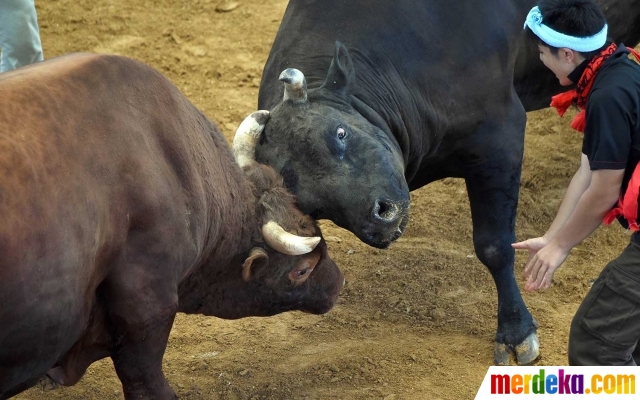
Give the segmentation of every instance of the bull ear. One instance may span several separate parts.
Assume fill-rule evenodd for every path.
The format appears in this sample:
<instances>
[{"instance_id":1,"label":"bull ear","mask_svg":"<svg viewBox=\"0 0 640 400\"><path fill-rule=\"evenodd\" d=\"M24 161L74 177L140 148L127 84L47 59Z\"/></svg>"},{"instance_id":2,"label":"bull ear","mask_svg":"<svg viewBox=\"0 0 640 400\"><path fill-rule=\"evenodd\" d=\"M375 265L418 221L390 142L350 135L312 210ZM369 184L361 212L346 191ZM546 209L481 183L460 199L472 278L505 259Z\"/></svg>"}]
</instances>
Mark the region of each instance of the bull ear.
<instances>
[{"instance_id":1,"label":"bull ear","mask_svg":"<svg viewBox=\"0 0 640 400\"><path fill-rule=\"evenodd\" d=\"M340 42L336 40L334 52L334 56L332 61L326 78L323 87L335 92L342 94L348 89L355 76L355 71L351 57L346 47Z\"/></svg>"},{"instance_id":2,"label":"bull ear","mask_svg":"<svg viewBox=\"0 0 640 400\"><path fill-rule=\"evenodd\" d=\"M265 250L259 247L256 247L251 250L249 255L242 265L242 277L245 282L248 282L255 273L255 272L268 266L269 262L269 257Z\"/></svg>"}]
</instances>

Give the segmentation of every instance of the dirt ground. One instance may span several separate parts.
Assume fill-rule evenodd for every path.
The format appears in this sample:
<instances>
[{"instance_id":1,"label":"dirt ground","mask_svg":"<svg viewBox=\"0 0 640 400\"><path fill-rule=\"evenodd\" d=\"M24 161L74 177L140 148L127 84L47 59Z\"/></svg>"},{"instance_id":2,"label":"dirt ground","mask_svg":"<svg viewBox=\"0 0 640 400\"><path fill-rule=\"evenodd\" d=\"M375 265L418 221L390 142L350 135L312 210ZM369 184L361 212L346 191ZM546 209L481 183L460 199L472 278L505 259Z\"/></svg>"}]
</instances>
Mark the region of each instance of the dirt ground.
<instances>
[{"instance_id":1,"label":"dirt ground","mask_svg":"<svg viewBox=\"0 0 640 400\"><path fill-rule=\"evenodd\" d=\"M333 257L345 274L346 286L336 307L324 316L313 316L297 312L271 317L226 321L211 317L178 315L164 359L164 372L181 399L473 399L493 358L493 341L496 325L496 291L489 273L474 255L469 207L463 180L447 179L412 193L412 218L405 235L387 250L377 250L360 243L353 235L326 222L321 223ZM212 119L218 122L229 140L242 118L256 108L260 74L287 2L283 0L241 0L233 11L218 12L219 0L36 0L46 58L77 51L116 53L136 58L160 70ZM516 236L521 239L540 235L550 223L580 158L581 135L569 129L569 118L561 119L550 109L530 113ZM538 322L542 356L539 365L565 365L569 323L590 283L608 261L623 249L629 238L620 226L601 228L574 251L556 275L555 286L543 293L523 295ZM122 399L122 390L109 358L93 364L79 384L69 388L33 388L16 398ZM521 277L525 254L518 254L516 277Z\"/></svg>"}]
</instances>

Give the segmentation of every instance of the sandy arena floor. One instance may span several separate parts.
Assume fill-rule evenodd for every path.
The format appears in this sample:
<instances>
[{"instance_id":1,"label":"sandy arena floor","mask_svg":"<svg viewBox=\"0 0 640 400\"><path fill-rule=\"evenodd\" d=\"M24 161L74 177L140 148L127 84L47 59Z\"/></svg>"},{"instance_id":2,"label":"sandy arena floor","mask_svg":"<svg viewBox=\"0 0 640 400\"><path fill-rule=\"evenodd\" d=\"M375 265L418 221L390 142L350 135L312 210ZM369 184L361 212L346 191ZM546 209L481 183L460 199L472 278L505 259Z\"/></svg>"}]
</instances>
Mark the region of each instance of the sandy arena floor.
<instances>
[{"instance_id":1,"label":"sandy arena floor","mask_svg":"<svg viewBox=\"0 0 640 400\"><path fill-rule=\"evenodd\" d=\"M375 250L359 242L353 235L326 222L321 223L333 257L345 274L347 283L337 306L325 316L312 316L296 312L265 319L251 318L235 321L178 314L164 360L164 372L181 399L451 399L473 399L493 357L493 338L496 326L496 291L489 273L474 255L468 202L463 180L447 179L412 193L412 217L406 234L386 251ZM154 66L176 84L198 107L219 124L229 139L244 116L255 109L261 72L287 1L243 0L230 12L217 12L218 0L36 0L46 58L72 52L106 52L130 56ZM529 114L517 234L522 239L542 234L555 214L565 188L578 166L582 136L569 128L569 118L560 119L550 109ZM524 295L526 302L540 323L541 365L564 365L570 320L593 280L606 263L624 248L629 238L619 225L601 229L574 251L556 275L555 286L543 293ZM17 399L122 399L122 390L109 358L95 363L75 387L50 389L37 387L19 395ZM526 254L519 254L515 272L520 278Z\"/></svg>"}]
</instances>

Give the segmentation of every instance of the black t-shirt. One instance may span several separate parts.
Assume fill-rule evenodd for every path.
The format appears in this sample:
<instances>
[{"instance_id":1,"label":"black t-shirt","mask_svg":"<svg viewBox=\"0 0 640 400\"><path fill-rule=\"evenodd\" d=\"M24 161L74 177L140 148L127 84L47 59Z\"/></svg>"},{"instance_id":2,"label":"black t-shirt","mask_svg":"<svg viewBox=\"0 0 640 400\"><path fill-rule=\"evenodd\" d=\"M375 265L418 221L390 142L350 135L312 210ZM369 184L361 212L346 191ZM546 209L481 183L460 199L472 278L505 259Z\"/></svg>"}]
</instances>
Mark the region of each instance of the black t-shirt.
<instances>
[{"instance_id":1,"label":"black t-shirt","mask_svg":"<svg viewBox=\"0 0 640 400\"><path fill-rule=\"evenodd\" d=\"M629 51L622 43L617 50L604 63L597 74L586 104L586 120L582 151L588 158L591 170L610 169L625 169L621 190L621 194L625 192L632 174L640 159L640 66L629 58ZM586 67L588 59L569 75L569 79L576 82ZM617 219L623 227L628 228L628 222L621 217Z\"/></svg>"},{"instance_id":2,"label":"black t-shirt","mask_svg":"<svg viewBox=\"0 0 640 400\"><path fill-rule=\"evenodd\" d=\"M612 169L625 169L622 190L623 194L640 157L640 65L629 59L629 51L623 44L603 64L597 74L586 104L586 121L582 151L588 158L591 170Z\"/></svg>"}]
</instances>

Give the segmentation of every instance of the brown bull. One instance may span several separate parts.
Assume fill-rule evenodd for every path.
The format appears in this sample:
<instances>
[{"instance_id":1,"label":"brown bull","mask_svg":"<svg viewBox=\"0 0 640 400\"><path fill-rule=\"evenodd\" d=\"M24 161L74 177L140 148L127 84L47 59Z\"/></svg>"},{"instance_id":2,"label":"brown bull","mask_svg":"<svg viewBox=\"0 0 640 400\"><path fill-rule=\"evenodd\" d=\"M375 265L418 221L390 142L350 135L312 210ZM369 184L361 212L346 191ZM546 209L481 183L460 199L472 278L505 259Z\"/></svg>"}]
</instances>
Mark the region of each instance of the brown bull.
<instances>
[{"instance_id":1,"label":"brown bull","mask_svg":"<svg viewBox=\"0 0 640 400\"><path fill-rule=\"evenodd\" d=\"M341 272L329 257L318 226L295 207L295 199L282 187L282 179L271 169L253 162L253 143L269 115L257 112L240 125L233 145L237 162L220 131L171 84L153 69L132 60L115 56L71 55L0 75L0 399L9 397L33 385L44 373L63 385L76 384L92 361L111 356L126 398L172 398L176 396L163 376L161 363L176 311L230 318L271 315L290 310L324 313L332 307L344 282Z\"/></svg>"}]
</instances>

